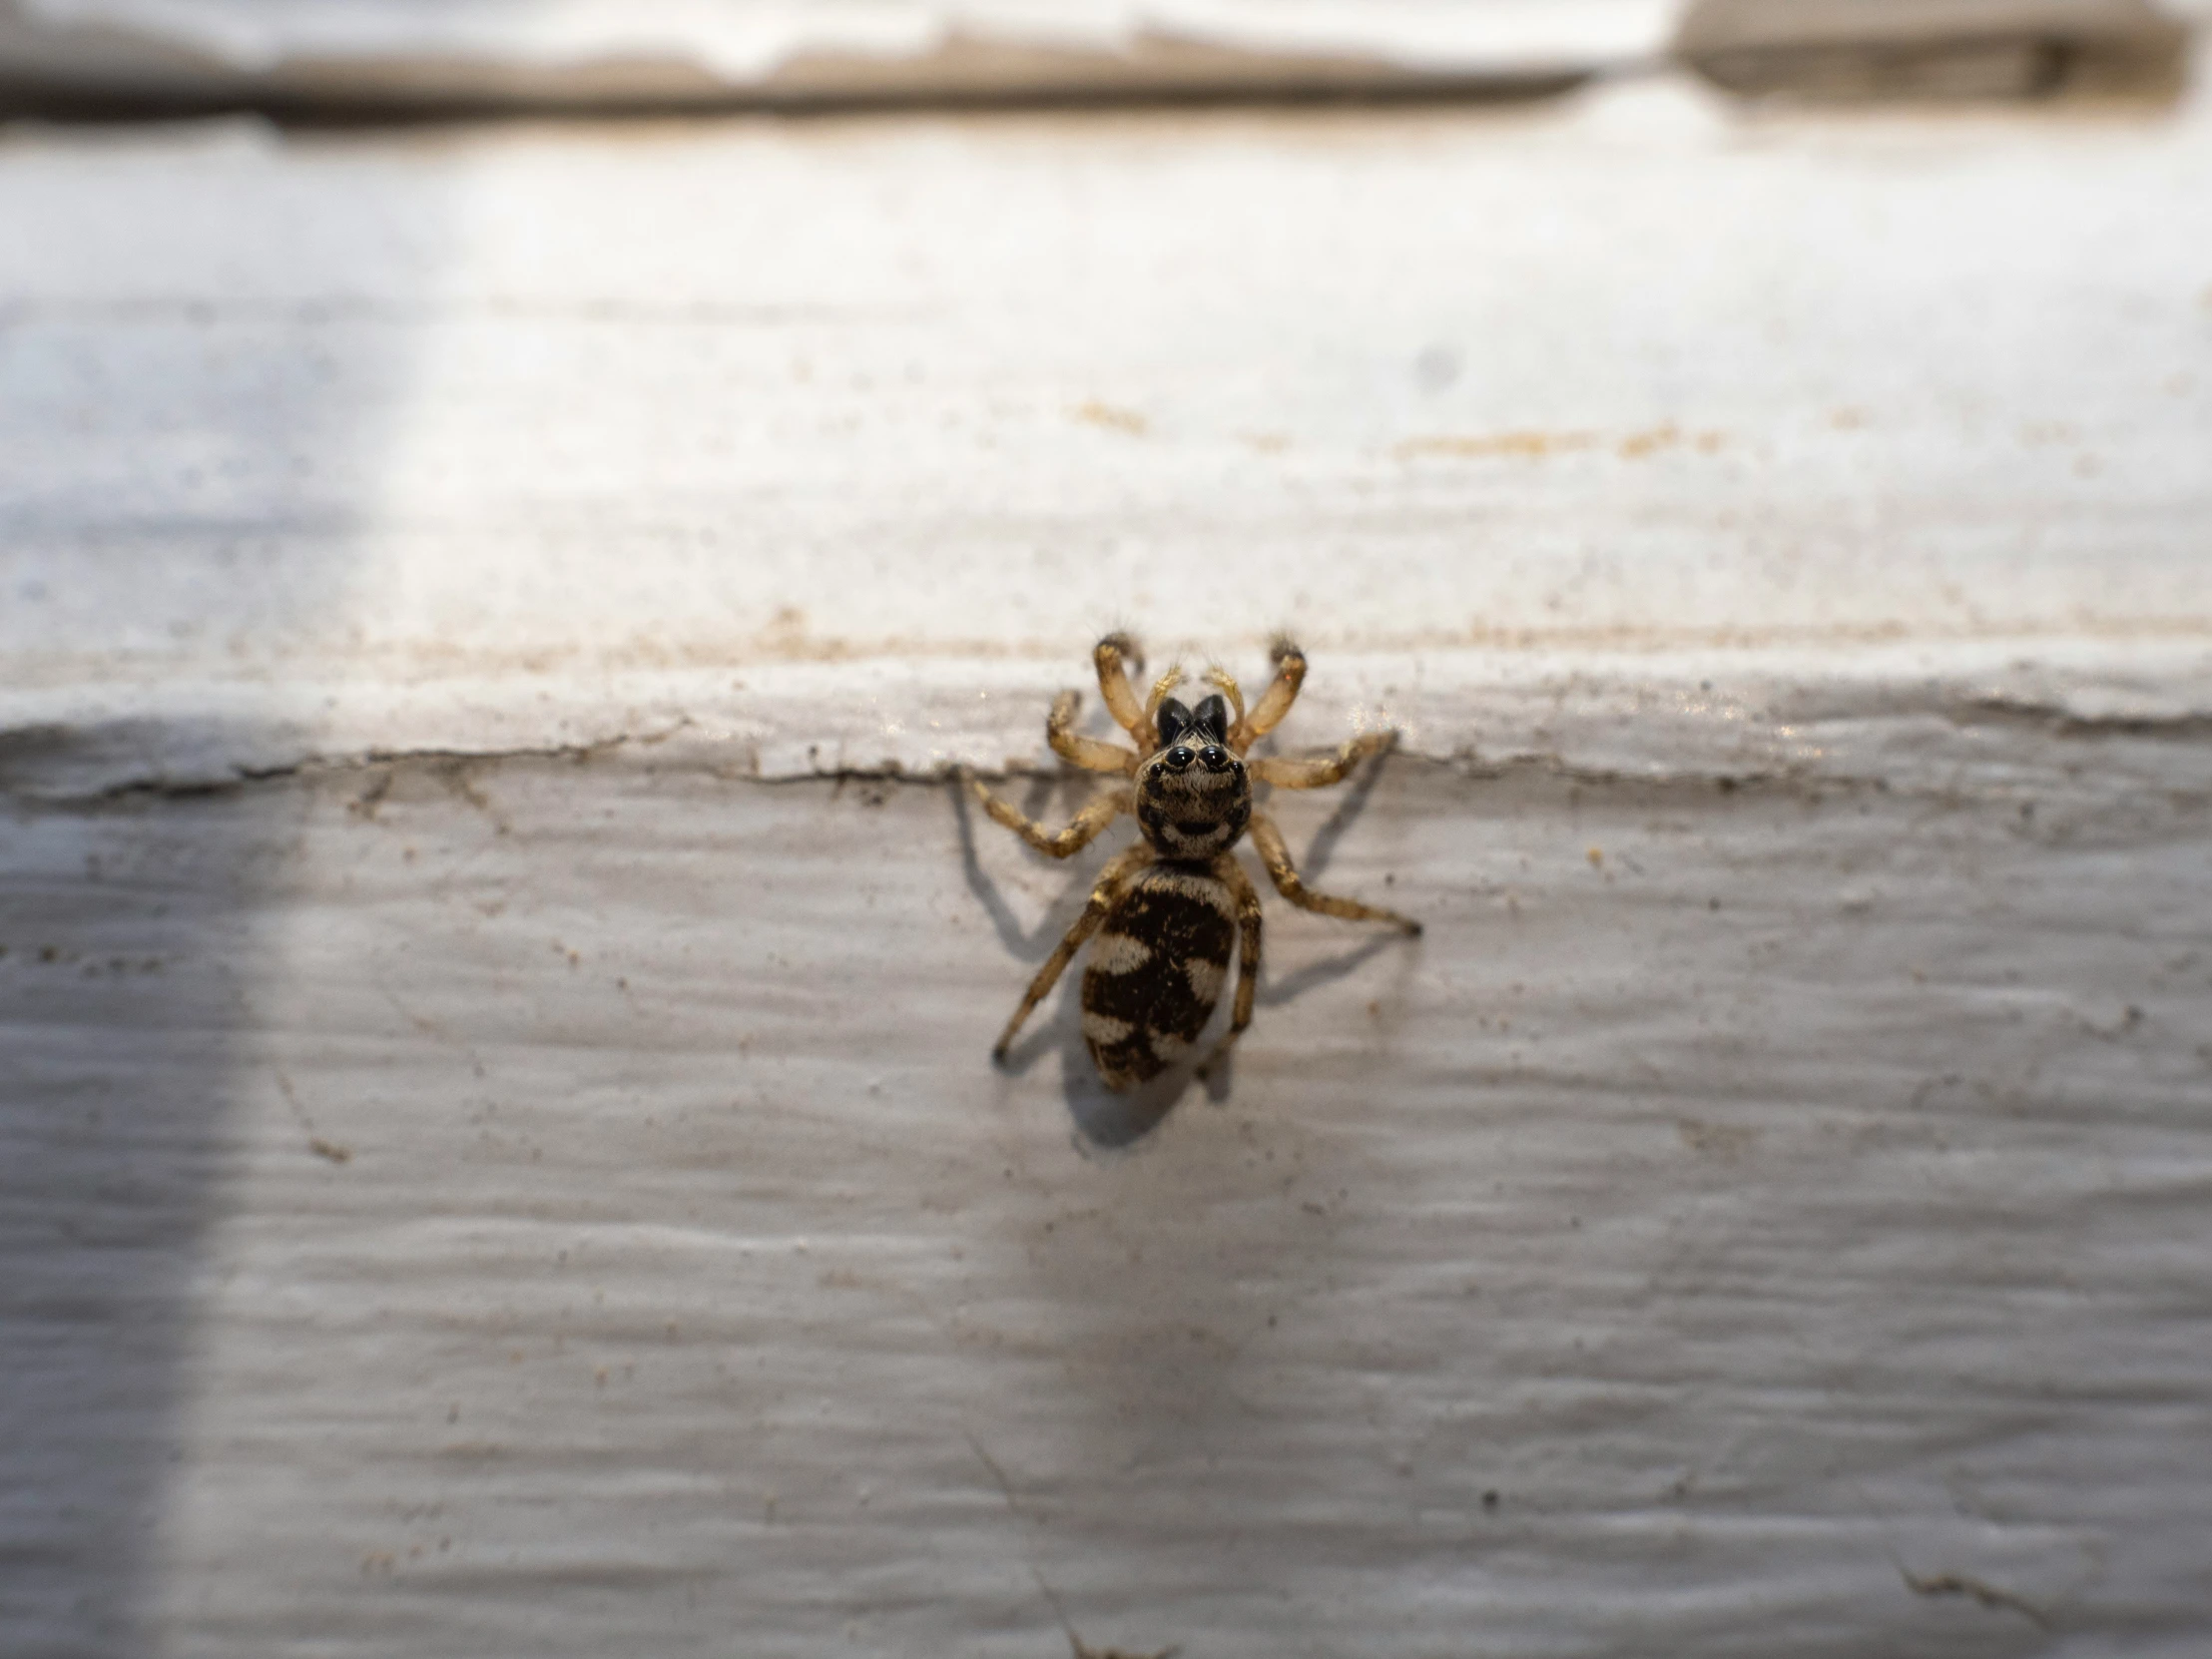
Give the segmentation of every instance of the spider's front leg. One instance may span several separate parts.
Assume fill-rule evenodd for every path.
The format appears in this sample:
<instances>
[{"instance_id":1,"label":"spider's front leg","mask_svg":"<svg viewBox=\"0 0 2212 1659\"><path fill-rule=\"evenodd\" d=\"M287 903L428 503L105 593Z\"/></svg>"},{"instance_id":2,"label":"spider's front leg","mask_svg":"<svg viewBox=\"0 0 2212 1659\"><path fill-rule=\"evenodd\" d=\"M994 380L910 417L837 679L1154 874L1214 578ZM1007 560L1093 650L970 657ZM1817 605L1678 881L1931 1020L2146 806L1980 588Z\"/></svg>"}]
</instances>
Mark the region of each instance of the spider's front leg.
<instances>
[{"instance_id":1,"label":"spider's front leg","mask_svg":"<svg viewBox=\"0 0 2212 1659\"><path fill-rule=\"evenodd\" d=\"M1129 876L1152 860L1150 848L1141 843L1112 858L1101 871L1083 911L1036 974L992 1051L993 1060L1003 1060L1020 1028L1037 1004L1048 994L1073 957L1104 920Z\"/></svg>"},{"instance_id":2,"label":"spider's front leg","mask_svg":"<svg viewBox=\"0 0 2212 1659\"><path fill-rule=\"evenodd\" d=\"M1128 776L1133 775L1142 762L1139 755L1118 745L1079 735L1072 731L1072 724L1081 699L1075 691L1063 691L1056 698L1047 719L1046 732L1048 742L1054 753L1070 763L1087 771Z\"/></svg>"},{"instance_id":3,"label":"spider's front leg","mask_svg":"<svg viewBox=\"0 0 2212 1659\"><path fill-rule=\"evenodd\" d=\"M1307 662L1302 649L1287 637L1279 636L1273 644L1271 655L1277 666L1277 675L1248 714L1240 718L1230 736L1230 746L1240 755L1246 753L1254 742L1274 729L1288 714L1298 695L1307 671Z\"/></svg>"},{"instance_id":4,"label":"spider's front leg","mask_svg":"<svg viewBox=\"0 0 2212 1659\"><path fill-rule=\"evenodd\" d=\"M993 794L964 768L959 774L974 798L993 821L1019 834L1029 845L1053 857L1070 857L1099 835L1121 812L1132 810L1132 791L1126 786L1107 791L1086 804L1064 830L1054 831L1022 813L1019 809Z\"/></svg>"},{"instance_id":5,"label":"spider's front leg","mask_svg":"<svg viewBox=\"0 0 2212 1659\"><path fill-rule=\"evenodd\" d=\"M1116 632L1101 639L1093 650L1094 664L1102 696L1111 716L1130 736L1140 752L1149 753L1152 746L1152 735L1144 710L1125 668L1125 659L1142 666L1142 653L1133 639L1125 633Z\"/></svg>"}]
</instances>

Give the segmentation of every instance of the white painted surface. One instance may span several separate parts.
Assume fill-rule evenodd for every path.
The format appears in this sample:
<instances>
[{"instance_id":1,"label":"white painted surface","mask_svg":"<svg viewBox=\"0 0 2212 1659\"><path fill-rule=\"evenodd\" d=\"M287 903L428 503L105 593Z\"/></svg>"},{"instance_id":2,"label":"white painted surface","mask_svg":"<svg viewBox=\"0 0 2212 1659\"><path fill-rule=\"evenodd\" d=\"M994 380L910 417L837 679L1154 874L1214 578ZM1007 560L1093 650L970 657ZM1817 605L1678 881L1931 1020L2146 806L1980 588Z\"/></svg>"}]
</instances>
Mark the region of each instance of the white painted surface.
<instances>
[{"instance_id":1,"label":"white painted surface","mask_svg":"<svg viewBox=\"0 0 2212 1659\"><path fill-rule=\"evenodd\" d=\"M1076 887L982 825L967 865L952 799L918 785L755 785L623 758L342 774L201 801L19 819L9 835L13 1350L118 1367L10 1383L38 1430L13 1438L17 1651L69 1651L84 1594L133 1592L167 1652L466 1653L1059 1651L1047 1583L1088 1640L1207 1653L2193 1653L2204 1624L2208 965L2202 741L2051 734L2003 720L1954 740L2020 777L1945 787L1635 785L1524 767L1487 779L1398 762L1336 833L1318 801L1292 804L1293 841L1333 886L1390 896L1431 923L1418 946L1276 912L1270 990L1223 1099L1191 1093L1127 1154L1090 1145L1132 1132L1091 1084L1063 999L1001 1078L982 1053ZM103 1412L156 1318L172 1320L178 1396L163 1411ZM204 1193L185 1260L137 1259L138 1236L180 1187ZM150 1536L83 1500L87 1467L142 1486ZM1909 1590L1962 1574L2028 1610Z\"/></svg>"},{"instance_id":2,"label":"white painted surface","mask_svg":"<svg viewBox=\"0 0 2212 1659\"><path fill-rule=\"evenodd\" d=\"M0 158L0 1618L29 1653L1056 1653L1055 1594L1089 1642L1242 1653L2193 1654L2209 1619L2205 1133L2212 1102L2205 451L2212 396L2206 121L1735 120L1663 87L1521 116L888 123L273 143L251 131L12 138ZM1043 701L1114 618L1215 643L1243 671L1286 620L1316 651L1295 745L1388 718L1409 736L1369 794L1283 808L1317 875L1430 918L1414 947L1274 910L1267 1000L1223 1099L1193 1093L1147 1129L1086 1084L1063 1003L1001 1078L982 1053L1081 880L962 821L939 785L814 773L1036 759Z\"/></svg>"},{"instance_id":3,"label":"white painted surface","mask_svg":"<svg viewBox=\"0 0 2212 1659\"><path fill-rule=\"evenodd\" d=\"M0 169L0 208L43 233L0 246L11 381L1 643L19 691L160 703L252 695L271 719L451 678L504 684L521 708L593 702L602 676L820 659L1018 653L1061 665L1114 620L1225 649L1288 623L1319 648L1655 648L2052 637L2112 641L2201 633L2212 390L2211 128L2201 100L2170 121L1739 120L1676 87L1622 91L1535 115L890 123L275 143L244 127L182 140L17 138Z\"/></svg>"}]
</instances>

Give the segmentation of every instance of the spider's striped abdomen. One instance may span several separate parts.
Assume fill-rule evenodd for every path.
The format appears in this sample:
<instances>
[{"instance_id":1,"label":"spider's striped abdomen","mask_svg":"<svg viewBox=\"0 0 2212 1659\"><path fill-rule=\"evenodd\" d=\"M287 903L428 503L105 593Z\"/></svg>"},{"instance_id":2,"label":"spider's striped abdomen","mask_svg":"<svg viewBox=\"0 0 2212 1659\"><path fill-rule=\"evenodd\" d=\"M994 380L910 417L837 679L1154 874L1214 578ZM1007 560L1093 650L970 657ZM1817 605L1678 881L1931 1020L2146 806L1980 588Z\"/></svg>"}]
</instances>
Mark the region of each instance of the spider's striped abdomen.
<instances>
[{"instance_id":1,"label":"spider's striped abdomen","mask_svg":"<svg viewBox=\"0 0 2212 1659\"><path fill-rule=\"evenodd\" d=\"M1108 1088L1118 1090L1148 1080L1188 1054L1211 1015L1226 979L1237 927L1236 902L1228 886L1203 865L1159 863L1141 872L1115 903L1092 944L1081 993L1083 1031L1095 1065Z\"/></svg>"}]
</instances>

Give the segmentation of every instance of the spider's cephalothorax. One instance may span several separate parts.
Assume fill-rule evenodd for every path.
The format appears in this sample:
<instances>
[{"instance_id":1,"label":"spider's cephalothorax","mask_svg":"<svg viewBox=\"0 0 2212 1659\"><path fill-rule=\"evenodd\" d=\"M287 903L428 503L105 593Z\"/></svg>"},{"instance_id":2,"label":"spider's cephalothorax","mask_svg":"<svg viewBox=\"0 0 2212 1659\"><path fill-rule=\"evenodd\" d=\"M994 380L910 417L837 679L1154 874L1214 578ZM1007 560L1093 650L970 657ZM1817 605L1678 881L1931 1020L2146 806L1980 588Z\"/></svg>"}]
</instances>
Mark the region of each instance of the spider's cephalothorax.
<instances>
[{"instance_id":1,"label":"spider's cephalothorax","mask_svg":"<svg viewBox=\"0 0 2212 1659\"><path fill-rule=\"evenodd\" d=\"M993 1053L1002 1059L1020 1026L1087 940L1098 935L1082 984L1083 1036L1103 1081L1115 1090L1148 1080L1187 1055L1212 1015L1228 975L1231 942L1240 944L1238 981L1231 1025L1208 1065L1250 1024L1262 951L1259 894L1230 851L1248 830L1278 890L1300 907L1345 918L1386 921L1417 935L1420 924L1392 911L1310 890L1301 882L1280 831L1252 803L1253 780L1298 790L1336 784L1360 759L1388 747L1395 734L1365 734L1320 757L1245 759L1251 745L1281 722L1298 694L1306 669L1304 655L1287 640L1276 643L1276 679L1248 714L1237 682L1217 668L1205 677L1218 690L1192 710L1169 696L1182 674L1170 669L1141 704L1121 664L1136 651L1126 636L1110 635L1093 652L1100 688L1112 717L1139 747L1135 751L1073 733L1077 693L1061 693L1047 718L1047 739L1056 754L1081 768L1130 780L1090 802L1064 831L1049 831L969 778L968 785L989 815L1043 852L1063 858L1082 848L1124 811L1137 817L1144 839L1107 862L1081 915L1033 980Z\"/></svg>"},{"instance_id":2,"label":"spider's cephalothorax","mask_svg":"<svg viewBox=\"0 0 2212 1659\"><path fill-rule=\"evenodd\" d=\"M1246 765L1230 747L1229 714L1222 696L1206 698L1195 712L1170 697L1161 703L1157 716L1161 748L1142 763L1137 774L1135 813L1146 842L1164 859L1211 861L1216 854L1227 851L1246 831L1252 812L1251 783Z\"/></svg>"}]
</instances>

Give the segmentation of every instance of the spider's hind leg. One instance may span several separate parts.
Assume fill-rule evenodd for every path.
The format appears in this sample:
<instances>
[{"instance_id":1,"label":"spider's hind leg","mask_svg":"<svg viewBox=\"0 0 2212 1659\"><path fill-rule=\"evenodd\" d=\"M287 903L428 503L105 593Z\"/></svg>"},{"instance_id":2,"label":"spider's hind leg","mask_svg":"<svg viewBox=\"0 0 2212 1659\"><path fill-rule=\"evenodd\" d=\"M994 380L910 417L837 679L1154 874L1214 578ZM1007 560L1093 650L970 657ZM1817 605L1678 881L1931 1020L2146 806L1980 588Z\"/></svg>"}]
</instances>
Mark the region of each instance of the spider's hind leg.
<instances>
[{"instance_id":1,"label":"spider's hind leg","mask_svg":"<svg viewBox=\"0 0 2212 1659\"><path fill-rule=\"evenodd\" d=\"M1214 872L1229 886L1234 897L1239 919L1240 947L1239 973L1230 1027L1197 1069L1198 1077L1206 1078L1252 1021L1262 956L1263 914L1257 890L1234 857L1226 852L1217 859Z\"/></svg>"},{"instance_id":2,"label":"spider's hind leg","mask_svg":"<svg viewBox=\"0 0 2212 1659\"><path fill-rule=\"evenodd\" d=\"M1269 818L1255 812L1250 822L1250 833L1276 887L1286 899L1302 908L1348 920L1372 920L1391 923L1409 935L1418 935L1423 929L1419 921L1388 909L1348 898L1317 892L1307 887L1300 876L1281 831Z\"/></svg>"},{"instance_id":3,"label":"spider's hind leg","mask_svg":"<svg viewBox=\"0 0 2212 1659\"><path fill-rule=\"evenodd\" d=\"M1022 1024L1044 996L1048 994L1078 950L1101 925L1131 873L1153 859L1149 848L1141 843L1112 858L1101 871L1083 911L1036 974L992 1051L994 1060L1003 1060Z\"/></svg>"}]
</instances>

